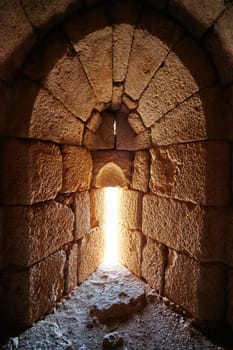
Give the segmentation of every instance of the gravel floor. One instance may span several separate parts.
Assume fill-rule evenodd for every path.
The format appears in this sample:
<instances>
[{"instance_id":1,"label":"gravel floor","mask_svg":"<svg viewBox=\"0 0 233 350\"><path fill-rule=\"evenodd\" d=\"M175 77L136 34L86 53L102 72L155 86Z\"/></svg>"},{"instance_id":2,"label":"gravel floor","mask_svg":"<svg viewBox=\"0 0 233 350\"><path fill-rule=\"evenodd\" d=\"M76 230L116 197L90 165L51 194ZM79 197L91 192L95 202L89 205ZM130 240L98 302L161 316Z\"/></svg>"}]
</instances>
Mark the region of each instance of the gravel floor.
<instances>
[{"instance_id":1,"label":"gravel floor","mask_svg":"<svg viewBox=\"0 0 233 350\"><path fill-rule=\"evenodd\" d=\"M10 340L2 349L43 350L98 350L103 349L103 339L109 332L116 332L122 343L117 349L128 350L200 350L204 349L215 350L225 349L215 345L204 336L180 315L175 313L159 299L147 285L138 279L122 266L108 268L101 265L98 270L85 282L74 290L71 294L56 307L51 314L17 337ZM109 319L110 315L118 316L118 320Z\"/></svg>"}]
</instances>

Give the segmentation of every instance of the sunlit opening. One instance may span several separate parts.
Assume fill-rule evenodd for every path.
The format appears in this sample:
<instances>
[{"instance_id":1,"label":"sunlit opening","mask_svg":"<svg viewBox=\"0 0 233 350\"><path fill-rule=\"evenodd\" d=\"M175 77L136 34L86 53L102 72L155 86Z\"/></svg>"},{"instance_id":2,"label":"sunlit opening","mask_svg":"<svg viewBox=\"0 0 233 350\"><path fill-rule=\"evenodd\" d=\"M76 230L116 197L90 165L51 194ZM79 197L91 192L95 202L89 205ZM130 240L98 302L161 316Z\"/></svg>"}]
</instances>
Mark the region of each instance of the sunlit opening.
<instances>
[{"instance_id":1,"label":"sunlit opening","mask_svg":"<svg viewBox=\"0 0 233 350\"><path fill-rule=\"evenodd\" d=\"M120 190L116 187L107 187L104 191L104 218L105 226L104 224L105 236L105 242L104 265L114 265L119 263L118 251L119 247L118 245L119 221L119 196Z\"/></svg>"}]
</instances>

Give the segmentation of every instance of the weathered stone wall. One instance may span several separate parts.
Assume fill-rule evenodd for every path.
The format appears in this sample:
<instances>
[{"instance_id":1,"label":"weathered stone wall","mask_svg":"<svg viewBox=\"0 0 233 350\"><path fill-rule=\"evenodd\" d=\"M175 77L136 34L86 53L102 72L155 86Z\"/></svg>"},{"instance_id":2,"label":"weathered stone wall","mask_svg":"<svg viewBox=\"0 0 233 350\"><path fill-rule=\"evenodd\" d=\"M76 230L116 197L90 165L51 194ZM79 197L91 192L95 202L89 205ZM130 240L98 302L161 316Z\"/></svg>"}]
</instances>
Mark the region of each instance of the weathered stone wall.
<instances>
[{"instance_id":1,"label":"weathered stone wall","mask_svg":"<svg viewBox=\"0 0 233 350\"><path fill-rule=\"evenodd\" d=\"M103 186L121 185L122 210L120 237L121 261L137 275L143 278L161 294L178 304L201 323L212 324L228 320L233 328L233 263L232 259L233 237L232 179L233 101L233 68L232 23L233 5L224 1L197 1L194 7L192 0L147 0L139 2L119 1L105 7L106 1L86 0L62 0L57 3L44 1L13 0L2 4L0 11L0 98L1 172L0 195L0 291L6 319L20 324L29 325L42 316L62 297L87 278L101 262L103 245ZM49 28L66 18L60 27L48 35ZM33 52L24 60L36 42ZM103 5L94 7L100 1Z\"/></svg>"}]
</instances>

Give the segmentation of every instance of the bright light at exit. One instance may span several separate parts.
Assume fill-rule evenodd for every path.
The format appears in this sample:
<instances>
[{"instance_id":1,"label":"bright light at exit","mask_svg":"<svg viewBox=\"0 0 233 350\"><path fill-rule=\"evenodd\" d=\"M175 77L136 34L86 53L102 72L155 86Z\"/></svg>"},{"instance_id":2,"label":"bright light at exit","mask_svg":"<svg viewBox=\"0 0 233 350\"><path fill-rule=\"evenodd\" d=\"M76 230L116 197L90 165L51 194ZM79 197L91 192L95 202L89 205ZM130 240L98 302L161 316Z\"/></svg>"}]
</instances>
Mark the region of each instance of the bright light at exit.
<instances>
[{"instance_id":1,"label":"bright light at exit","mask_svg":"<svg viewBox=\"0 0 233 350\"><path fill-rule=\"evenodd\" d=\"M107 187L104 191L104 204L105 236L105 245L104 264L109 265L119 264L118 249L118 237L119 229L118 225L119 219L119 196L120 190L116 187Z\"/></svg>"}]
</instances>

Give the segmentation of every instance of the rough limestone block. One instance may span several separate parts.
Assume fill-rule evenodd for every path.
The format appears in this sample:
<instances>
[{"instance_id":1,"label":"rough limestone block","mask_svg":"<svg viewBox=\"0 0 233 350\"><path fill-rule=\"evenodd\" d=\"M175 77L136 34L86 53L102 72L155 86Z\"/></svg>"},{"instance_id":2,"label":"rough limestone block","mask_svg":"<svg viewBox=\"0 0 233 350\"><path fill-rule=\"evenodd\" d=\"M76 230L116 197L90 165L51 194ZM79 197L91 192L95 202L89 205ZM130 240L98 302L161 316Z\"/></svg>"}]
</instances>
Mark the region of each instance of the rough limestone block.
<instances>
[{"instance_id":1,"label":"rough limestone block","mask_svg":"<svg viewBox=\"0 0 233 350\"><path fill-rule=\"evenodd\" d=\"M77 285L78 261L78 244L74 243L76 244L73 244L67 253L66 269L65 276L65 294L69 294Z\"/></svg>"},{"instance_id":2,"label":"rough limestone block","mask_svg":"<svg viewBox=\"0 0 233 350\"><path fill-rule=\"evenodd\" d=\"M103 8L96 8L82 14L82 18L78 13L78 18L76 17L69 21L66 27L66 32L70 38L83 66L87 76L95 92L98 102L102 102L107 103L111 101L112 95L112 27L108 26L108 21L104 14Z\"/></svg>"},{"instance_id":3,"label":"rough limestone block","mask_svg":"<svg viewBox=\"0 0 233 350\"><path fill-rule=\"evenodd\" d=\"M128 110L127 112L131 110L135 110L138 106L138 102L136 101L135 101L128 96L124 94L123 95L122 100L124 104L123 107L125 106Z\"/></svg>"},{"instance_id":4,"label":"rough limestone block","mask_svg":"<svg viewBox=\"0 0 233 350\"><path fill-rule=\"evenodd\" d=\"M43 204L39 204L31 206L17 207L5 207L3 210L4 220L3 227L5 236L4 249L4 261L5 265L10 264L25 266L29 266L45 258L60 249L65 244L73 240L73 230L74 216L70 208L54 201L50 201Z\"/></svg>"},{"instance_id":5,"label":"rough limestone block","mask_svg":"<svg viewBox=\"0 0 233 350\"><path fill-rule=\"evenodd\" d=\"M102 123L103 122L100 112L96 110L93 110L93 111L90 118L86 124L86 127L93 132L96 132L98 130Z\"/></svg>"},{"instance_id":6,"label":"rough limestone block","mask_svg":"<svg viewBox=\"0 0 233 350\"><path fill-rule=\"evenodd\" d=\"M80 7L82 3L82 0L58 0L54 1L40 0L41 1L33 0L22 0L21 3L31 23L38 29L43 31L55 23L63 18L65 14L69 9L74 7L74 3L76 8Z\"/></svg>"},{"instance_id":7,"label":"rough limestone block","mask_svg":"<svg viewBox=\"0 0 233 350\"><path fill-rule=\"evenodd\" d=\"M28 80L25 79L18 82L15 87L14 94L14 98L10 105L9 116L9 121L5 128L8 135L15 135L21 137L52 141L58 143L72 144L81 145L84 127L83 122L74 116L67 108L44 89Z\"/></svg>"},{"instance_id":8,"label":"rough limestone block","mask_svg":"<svg viewBox=\"0 0 233 350\"><path fill-rule=\"evenodd\" d=\"M232 260L230 253L233 243L233 234L231 234L233 225L233 211L227 208L208 207L204 207L188 202L183 202L163 197L152 195L147 195L143 198L142 221L142 230L145 235L177 251L185 253L194 258L203 262L222 262L229 263L231 257L231 264ZM229 249L229 254L226 253Z\"/></svg>"},{"instance_id":9,"label":"rough limestone block","mask_svg":"<svg viewBox=\"0 0 233 350\"><path fill-rule=\"evenodd\" d=\"M198 0L194 2L191 0L171 0L169 3L169 12L185 26L194 36L198 38L202 36L206 31L215 21L224 10L226 6L224 0Z\"/></svg>"},{"instance_id":10,"label":"rough limestone block","mask_svg":"<svg viewBox=\"0 0 233 350\"><path fill-rule=\"evenodd\" d=\"M83 282L96 270L99 265L103 261L104 247L104 238L103 234L100 229L95 232L91 233L84 236L79 245L78 258L79 256L78 263L78 282L79 284Z\"/></svg>"},{"instance_id":11,"label":"rough limestone block","mask_svg":"<svg viewBox=\"0 0 233 350\"><path fill-rule=\"evenodd\" d=\"M142 239L142 235L140 231L134 230L130 230L122 226L119 229L119 259L121 263L125 266L132 272L139 277L141 277L141 259Z\"/></svg>"},{"instance_id":12,"label":"rough limestone block","mask_svg":"<svg viewBox=\"0 0 233 350\"><path fill-rule=\"evenodd\" d=\"M119 184L119 186L126 187L131 183L132 176L133 156L131 152L128 152L111 150L109 151L100 151L92 152L93 162L93 170L92 187L104 187L100 185L104 182L106 186L108 181L116 180L115 181L116 184ZM104 169L106 172L105 178L103 178L103 173ZM102 181L106 179L107 181ZM117 178L115 179L115 175Z\"/></svg>"},{"instance_id":13,"label":"rough limestone block","mask_svg":"<svg viewBox=\"0 0 233 350\"><path fill-rule=\"evenodd\" d=\"M83 143L88 149L113 149L114 147L114 138L115 140L114 131L114 115L110 113L106 112L102 112L101 115L102 119L102 123L96 132L93 132L88 129L85 130L84 138Z\"/></svg>"},{"instance_id":14,"label":"rough limestone block","mask_svg":"<svg viewBox=\"0 0 233 350\"><path fill-rule=\"evenodd\" d=\"M24 70L27 75L34 79L41 81L44 86L69 110L77 117L84 121L85 121L89 118L96 103L96 99L93 91L78 57L73 53L67 40L63 36L58 33L49 37L47 40L38 47L28 64Z\"/></svg>"},{"instance_id":15,"label":"rough limestone block","mask_svg":"<svg viewBox=\"0 0 233 350\"><path fill-rule=\"evenodd\" d=\"M228 308L227 313L227 317L231 327L233 330L233 270L231 269L229 269L228 272L228 282L227 293L228 291L227 300L227 304Z\"/></svg>"},{"instance_id":16,"label":"rough limestone block","mask_svg":"<svg viewBox=\"0 0 233 350\"><path fill-rule=\"evenodd\" d=\"M27 142L15 140L2 141L1 173L0 196L0 201L6 204L26 205L55 198L61 188L62 180L62 159L59 147L51 143L35 142L31 141Z\"/></svg>"},{"instance_id":17,"label":"rough limestone block","mask_svg":"<svg viewBox=\"0 0 233 350\"><path fill-rule=\"evenodd\" d=\"M142 93L161 64L164 60L169 50L178 40L181 34L179 28L173 23L167 20L161 15L155 13L150 10L145 10L135 30L133 44L132 46L125 85L125 93L135 100L139 99Z\"/></svg>"},{"instance_id":18,"label":"rough limestone block","mask_svg":"<svg viewBox=\"0 0 233 350\"><path fill-rule=\"evenodd\" d=\"M5 272L3 277L4 287L1 303L5 319L13 324L23 327L27 327L30 326L44 315L55 303L62 296L64 288L64 271L66 256L65 251L60 251L33 266L29 269L21 271L9 272Z\"/></svg>"},{"instance_id":19,"label":"rough limestone block","mask_svg":"<svg viewBox=\"0 0 233 350\"><path fill-rule=\"evenodd\" d=\"M131 127L128 120L127 115L123 112L119 112L117 113L116 124L116 149L119 150L136 151L150 148L152 144L151 141L151 134L150 129L146 129L142 132L137 135Z\"/></svg>"},{"instance_id":20,"label":"rough limestone block","mask_svg":"<svg viewBox=\"0 0 233 350\"><path fill-rule=\"evenodd\" d=\"M134 164L134 168L131 188L146 193L148 190L149 181L150 173L150 156L148 152L149 151L139 151L135 153Z\"/></svg>"},{"instance_id":21,"label":"rough limestone block","mask_svg":"<svg viewBox=\"0 0 233 350\"><path fill-rule=\"evenodd\" d=\"M148 87L144 92L139 102L139 106L138 111L146 127L151 126L154 122L162 117L166 113L175 107L190 96L198 91L202 88L211 85L215 80L214 73L210 64L201 49L189 38L186 38L178 43L173 50L168 55L160 69L157 72L151 81Z\"/></svg>"},{"instance_id":22,"label":"rough limestone block","mask_svg":"<svg viewBox=\"0 0 233 350\"><path fill-rule=\"evenodd\" d=\"M112 98L111 109L115 111L120 109L122 101L123 91L124 86L121 84L119 85L113 85L113 93Z\"/></svg>"},{"instance_id":23,"label":"rough limestone block","mask_svg":"<svg viewBox=\"0 0 233 350\"><path fill-rule=\"evenodd\" d=\"M233 24L232 18L233 16L233 4L229 3L227 8L220 17L219 17L212 30L209 34L205 42L205 45L210 53L214 61L221 79L222 83L225 85L233 81L233 40L232 42Z\"/></svg>"},{"instance_id":24,"label":"rough limestone block","mask_svg":"<svg viewBox=\"0 0 233 350\"><path fill-rule=\"evenodd\" d=\"M117 3L113 5L111 9L111 13L113 24L113 82L124 82L126 76L132 43L135 24L138 16L138 12L139 8L131 1L124 1L124 3Z\"/></svg>"},{"instance_id":25,"label":"rough limestone block","mask_svg":"<svg viewBox=\"0 0 233 350\"><path fill-rule=\"evenodd\" d=\"M0 75L1 79L6 80L11 79L16 70L20 67L26 55L29 51L33 45L35 38L32 27L20 5L20 1L16 0L2 0L0 6L0 40L1 44L0 51Z\"/></svg>"},{"instance_id":26,"label":"rough limestone block","mask_svg":"<svg viewBox=\"0 0 233 350\"><path fill-rule=\"evenodd\" d=\"M120 198L119 219L119 223L125 227L129 229L134 230L139 229L140 231L141 226L142 208L141 203L142 205L142 199L140 193L136 191L121 189L120 192Z\"/></svg>"},{"instance_id":27,"label":"rough limestone block","mask_svg":"<svg viewBox=\"0 0 233 350\"><path fill-rule=\"evenodd\" d=\"M167 147L155 148L150 150L151 157L150 180L149 185L152 192L159 194L164 194L179 199L203 204L216 205L228 205L230 198L230 187L229 189L231 155L228 142L196 142L186 144L172 145Z\"/></svg>"},{"instance_id":28,"label":"rough limestone block","mask_svg":"<svg viewBox=\"0 0 233 350\"><path fill-rule=\"evenodd\" d=\"M166 114L153 125L151 129L152 141L153 145L166 145L187 142L205 140L209 138L216 139L223 139L229 138L229 124L224 107L223 98L221 91L217 86L212 88L204 89L199 93L195 94L180 104L175 108ZM223 118L219 118L220 115L224 116Z\"/></svg>"},{"instance_id":29,"label":"rough limestone block","mask_svg":"<svg viewBox=\"0 0 233 350\"><path fill-rule=\"evenodd\" d=\"M139 134L145 131L146 129L143 123L139 114L135 113L130 113L128 116L128 120L129 124L133 130L136 134Z\"/></svg>"},{"instance_id":30,"label":"rough limestone block","mask_svg":"<svg viewBox=\"0 0 233 350\"><path fill-rule=\"evenodd\" d=\"M174 251L169 251L168 262L165 275L164 295L183 308L197 320L200 324L207 325L212 325L223 320L225 311L225 299L226 277L225 270L223 266L219 264L201 264L185 255L179 254Z\"/></svg>"},{"instance_id":31,"label":"rough limestone block","mask_svg":"<svg viewBox=\"0 0 233 350\"><path fill-rule=\"evenodd\" d=\"M75 214L75 239L77 240L83 237L84 235L85 234L89 232L91 227L90 218L90 196L88 191L82 191L84 192L76 193L75 196L74 208Z\"/></svg>"},{"instance_id":32,"label":"rough limestone block","mask_svg":"<svg viewBox=\"0 0 233 350\"><path fill-rule=\"evenodd\" d=\"M142 264L141 268L142 272L142 276L151 287L161 294L163 287L163 281L165 268L166 258L166 251L167 251L166 247L156 242L150 238L148 238L142 252Z\"/></svg>"},{"instance_id":33,"label":"rough limestone block","mask_svg":"<svg viewBox=\"0 0 233 350\"><path fill-rule=\"evenodd\" d=\"M90 188L90 184L92 171L92 161L90 153L87 149L83 147L78 147L65 145L62 147L63 163L63 181L61 193L65 193L88 190Z\"/></svg>"},{"instance_id":34,"label":"rough limestone block","mask_svg":"<svg viewBox=\"0 0 233 350\"><path fill-rule=\"evenodd\" d=\"M105 219L104 214L105 210L104 189L92 189L90 192L90 198L91 218L91 227L93 228L104 225L104 221Z\"/></svg>"}]
</instances>

